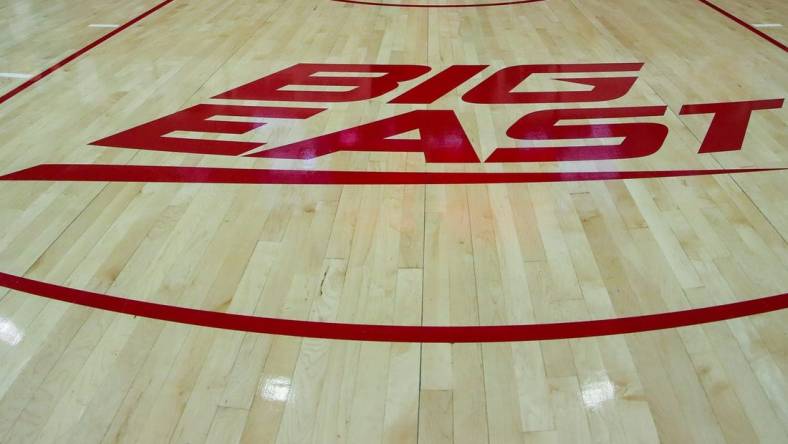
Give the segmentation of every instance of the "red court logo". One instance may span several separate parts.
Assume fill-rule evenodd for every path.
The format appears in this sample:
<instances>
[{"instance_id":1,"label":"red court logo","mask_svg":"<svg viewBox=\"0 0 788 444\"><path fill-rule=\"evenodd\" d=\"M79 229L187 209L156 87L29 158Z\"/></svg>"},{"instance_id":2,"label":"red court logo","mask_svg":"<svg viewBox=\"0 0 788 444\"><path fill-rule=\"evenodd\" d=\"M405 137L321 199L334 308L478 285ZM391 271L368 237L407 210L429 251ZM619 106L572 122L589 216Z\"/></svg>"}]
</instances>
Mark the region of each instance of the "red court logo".
<instances>
[{"instance_id":1,"label":"red court logo","mask_svg":"<svg viewBox=\"0 0 788 444\"><path fill-rule=\"evenodd\" d=\"M473 85L466 84L489 67L485 65L454 65L428 77L430 67L419 65L298 64L215 96L230 104L200 104L93 142L100 146L210 155L310 160L343 152L422 152L425 164L527 163L637 158L651 155L662 148L670 128L658 121L668 111L665 105L631 106L601 106L606 102L624 97L636 83L642 63L581 64L519 65L499 69ZM788 293L703 308L619 318L543 324L468 326L424 326L372 325L305 321L209 311L156 303L76 289L0 272L0 286L70 303L139 316L203 326L251 332L346 340L429 342L487 342L565 339L649 331L719 321L788 308ZM544 182L685 176L779 170L786 168L710 169L694 170L489 173L325 171L122 165L73 164L69 165L40 165L4 176L0 180L36 180L312 184L419 184ZM296 124L326 111L330 103L367 101L392 93L389 104L429 105L457 88L462 88L461 101L478 106L529 106L529 110L510 122L506 134L510 139L526 141L552 141L559 146L537 148L512 146L495 146L483 160L469 139L462 121L452 109L416 109L319 136L269 147L263 142L208 140L172 136L177 131L240 135L266 124L269 119L286 119ZM782 108L783 98L711 103L695 103L682 106L678 115L707 115L710 122L704 139L694 150L699 154L741 150L750 119L756 112ZM556 75L562 81L582 86L582 90L530 91L519 88L526 78L541 74ZM617 138L617 143L573 145L567 140ZM285 102L284 106L255 106L231 102L240 100ZM400 83L419 79L419 83L400 92ZM401 137L417 129L419 138ZM607 124L603 119L625 120Z\"/></svg>"},{"instance_id":2,"label":"red court logo","mask_svg":"<svg viewBox=\"0 0 788 444\"><path fill-rule=\"evenodd\" d=\"M452 65L435 73L426 65L300 63L216 95L224 104L200 104L92 142L96 146L210 155L278 159L309 160L349 152L422 153L426 164L496 164L587 161L641 158L658 152L663 146L670 128L659 120L665 118L667 105L603 106L627 95L636 83L644 63L547 64L509 66L494 71L487 65ZM530 172L510 173L472 172L460 173L428 172L241 169L198 167L83 165L42 165L1 177L5 180L78 180L231 183L345 184L406 184L542 182L686 176L761 171L780 168L711 169L644 171ZM231 135L240 135L270 123L272 119L289 121L292 126L327 111L331 103L368 101L392 93L387 105L428 106L455 90L463 102L476 106L509 106L529 109L507 124L505 135L513 141L509 146L474 147L454 109L415 109L325 134L270 147L265 141L211 140L172 136L178 131ZM742 149L749 122L755 113L782 108L784 98L758 98L738 101L684 104L678 111L679 116L706 115L710 122L700 145L691 148L699 155ZM580 87L551 91L530 91L521 87L531 76L546 76ZM277 102L277 106L239 104L233 101ZM551 142L553 146L537 147L521 145ZM615 143L595 143L600 139L617 139ZM417 81L416 85L403 88L401 83ZM577 139L592 142L580 144L568 142ZM491 152L481 159L478 152ZM470 82L479 75L483 80Z\"/></svg>"},{"instance_id":3,"label":"red court logo","mask_svg":"<svg viewBox=\"0 0 788 444\"><path fill-rule=\"evenodd\" d=\"M463 94L462 101L482 105L544 104L545 109L527 113L512 123L505 135L513 139L527 141L548 141L578 139L623 138L619 144L538 148L496 147L490 156L481 161L468 138L462 124L452 109L416 110L316 137L262 150L263 142L213 141L172 137L167 134L178 131L232 134L242 134L264 125L265 121L245 122L221 120L221 116L300 120L308 119L327 110L323 105L336 102L355 102L373 99L398 89L401 82L423 78L431 69L422 65L299 64L217 95L216 99L314 103L315 107L227 105L200 104L94 142L101 146L202 154L307 160L343 151L422 152L426 163L479 163L548 162L634 158L651 155L661 148L669 131L666 125L659 123L609 123L565 124L574 120L627 119L664 116L668 106L646 106L555 108L550 105L581 102L591 104L616 100L626 95L634 85L643 63L603 63L599 64L525 65L511 66L498 70ZM688 104L681 108L680 115L703 114L711 117L710 127L697 153L741 150L752 112L781 108L784 101L780 99ZM452 65L403 92L387 103L428 105L464 84L472 77L486 69L488 65ZM536 74L572 75L557 80L586 86L583 90L544 92L514 91L525 79ZM421 135L418 139L396 137L415 130ZM612 72L628 72L626 76L592 76Z\"/></svg>"}]
</instances>

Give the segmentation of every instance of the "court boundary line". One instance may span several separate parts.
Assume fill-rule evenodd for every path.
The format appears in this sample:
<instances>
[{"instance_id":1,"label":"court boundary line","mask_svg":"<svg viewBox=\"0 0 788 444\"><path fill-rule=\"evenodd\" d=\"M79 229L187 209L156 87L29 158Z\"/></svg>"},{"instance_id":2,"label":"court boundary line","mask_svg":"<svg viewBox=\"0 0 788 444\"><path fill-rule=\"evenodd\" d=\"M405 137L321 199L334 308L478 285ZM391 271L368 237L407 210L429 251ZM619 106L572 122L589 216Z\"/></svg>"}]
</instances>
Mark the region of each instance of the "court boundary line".
<instances>
[{"instance_id":1,"label":"court boundary line","mask_svg":"<svg viewBox=\"0 0 788 444\"><path fill-rule=\"evenodd\" d=\"M14 88L10 91L0 96L0 104L2 104L28 88L52 74L71 62L118 34L171 3L176 0L163 0L163 1L109 32L103 35L86 46L79 49L43 71Z\"/></svg>"},{"instance_id":2,"label":"court boundary line","mask_svg":"<svg viewBox=\"0 0 788 444\"><path fill-rule=\"evenodd\" d=\"M711 8L731 20L759 36L770 43L788 53L788 46L754 27L745 21L733 14L708 0L697 0L700 2Z\"/></svg>"},{"instance_id":3,"label":"court boundary line","mask_svg":"<svg viewBox=\"0 0 788 444\"><path fill-rule=\"evenodd\" d=\"M72 53L53 65L4 94L0 98L0 105L9 100L91 50L166 6L176 0L164 0L159 3L85 46ZM697 0L738 24L744 28L749 30L768 42L788 53L788 46L757 29L738 17L713 3L708 0ZM466 5L478 7L538 2L544 0L521 0L517 3L509 2L501 2L496 4L474 5ZM354 4L373 4L375 3L352 0L335 0L333 1ZM423 5L408 5L407 7L428 7ZM395 5L382 5L386 7ZM466 7L465 5L454 7Z\"/></svg>"},{"instance_id":4,"label":"court boundary line","mask_svg":"<svg viewBox=\"0 0 788 444\"><path fill-rule=\"evenodd\" d=\"M324 339L381 342L441 343L469 343L516 342L573 339L646 332L711 323L788 309L788 293L718 305L645 315L554 323L466 326L391 325L326 322L267 317L204 310L132 299L72 288L0 272L0 286L49 299L112 312L190 325L253 333Z\"/></svg>"}]
</instances>

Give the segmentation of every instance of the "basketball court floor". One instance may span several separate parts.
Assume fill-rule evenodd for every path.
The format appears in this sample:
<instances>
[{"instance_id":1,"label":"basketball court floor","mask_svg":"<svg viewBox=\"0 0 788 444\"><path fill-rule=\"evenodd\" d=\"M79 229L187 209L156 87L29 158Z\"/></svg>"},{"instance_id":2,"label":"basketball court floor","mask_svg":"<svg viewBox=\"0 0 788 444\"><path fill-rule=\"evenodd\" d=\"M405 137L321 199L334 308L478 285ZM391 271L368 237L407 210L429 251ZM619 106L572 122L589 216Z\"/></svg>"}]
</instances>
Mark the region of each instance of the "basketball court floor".
<instances>
[{"instance_id":1,"label":"basketball court floor","mask_svg":"<svg viewBox=\"0 0 788 444\"><path fill-rule=\"evenodd\" d=\"M686 443L786 443L788 439L788 116L784 102L788 83L788 2L781 0L374 0L80 0L5 0L0 3L0 442L5 443Z\"/></svg>"}]
</instances>

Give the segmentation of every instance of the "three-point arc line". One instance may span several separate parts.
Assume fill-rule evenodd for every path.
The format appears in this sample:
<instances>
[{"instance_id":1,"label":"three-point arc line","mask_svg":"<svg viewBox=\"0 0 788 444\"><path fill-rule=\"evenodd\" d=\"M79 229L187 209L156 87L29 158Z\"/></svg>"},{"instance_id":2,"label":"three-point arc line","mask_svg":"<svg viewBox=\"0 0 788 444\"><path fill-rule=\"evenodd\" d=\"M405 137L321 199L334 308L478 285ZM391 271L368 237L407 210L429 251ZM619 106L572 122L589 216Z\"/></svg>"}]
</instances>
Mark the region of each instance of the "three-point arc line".
<instances>
[{"instance_id":1,"label":"three-point arc line","mask_svg":"<svg viewBox=\"0 0 788 444\"><path fill-rule=\"evenodd\" d=\"M307 321L245 315L196 309L136 300L71 288L0 272L0 286L14 290L68 303L125 314L198 326L255 333L326 339L389 342L444 343L468 343L534 341L580 338L643 332L703 324L770 312L788 308L788 293L721 305L648 315L572 322L512 325L470 326L423 326L383 325Z\"/></svg>"},{"instance_id":2,"label":"three-point arc line","mask_svg":"<svg viewBox=\"0 0 788 444\"><path fill-rule=\"evenodd\" d=\"M788 293L758 299L680 311L629 317L559 323L477 326L421 326L379 325L306 321L209 311L136 300L71 288L0 272L0 286L47 298L114 312L192 325L249 332L326 339L392 342L465 343L530 341L592 337L650 331L715 322L788 308ZM52 164L36 166L0 177L0 181L25 181L32 180L209 183L361 185L366 184L473 184L628 179L662 177L674 177L786 170L781 168L695 170L534 173L498 173L396 172L265 170L224 168L81 164L63 165Z\"/></svg>"}]
</instances>

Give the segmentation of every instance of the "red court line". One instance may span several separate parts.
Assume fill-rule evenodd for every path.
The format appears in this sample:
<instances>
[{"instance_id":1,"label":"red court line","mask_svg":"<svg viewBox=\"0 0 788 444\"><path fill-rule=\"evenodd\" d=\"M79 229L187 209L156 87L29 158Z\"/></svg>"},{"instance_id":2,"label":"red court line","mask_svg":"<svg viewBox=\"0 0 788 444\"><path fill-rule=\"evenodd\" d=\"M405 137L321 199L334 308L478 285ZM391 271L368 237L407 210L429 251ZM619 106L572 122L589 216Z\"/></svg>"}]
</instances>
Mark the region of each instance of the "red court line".
<instances>
[{"instance_id":1,"label":"red court line","mask_svg":"<svg viewBox=\"0 0 788 444\"><path fill-rule=\"evenodd\" d=\"M332 0L332 1L351 4L391 7L418 8L451 8L474 7L498 6L524 4L538 2L545 0L516 0L503 2L470 4L403 4L389 3L355 0Z\"/></svg>"},{"instance_id":2,"label":"red court line","mask_svg":"<svg viewBox=\"0 0 788 444\"><path fill-rule=\"evenodd\" d=\"M165 0L158 4L129 21L68 56L37 75L29 79L23 83L0 97L0 105L34 84L43 79L97 46L140 21L150 15L162 8L175 0Z\"/></svg>"},{"instance_id":3,"label":"red court line","mask_svg":"<svg viewBox=\"0 0 788 444\"><path fill-rule=\"evenodd\" d=\"M750 25L750 24L718 6L707 0L698 0L726 17L749 30L786 52L788 52L788 46L773 38L767 34Z\"/></svg>"},{"instance_id":4,"label":"red court line","mask_svg":"<svg viewBox=\"0 0 788 444\"><path fill-rule=\"evenodd\" d=\"M175 0L165 0L117 28L111 31L88 45L78 50L0 97L0 105L87 52L150 15L167 5ZM780 42L757 29L725 10L706 0L698 0L761 37L784 51L788 51L788 47ZM508 5L537 2L542 0L521 0L515 1L472 5L468 4L444 5L397 5L403 7L476 7ZM333 0L335 1L353 4L362 4L382 6L395 6L395 5L354 0Z\"/></svg>"},{"instance_id":5,"label":"red court line","mask_svg":"<svg viewBox=\"0 0 788 444\"><path fill-rule=\"evenodd\" d=\"M780 171L788 168L763 168L633 171L544 172L384 172L307 170L251 169L129 165L78 164L43 164L1 176L0 181L78 181L188 183L335 185L464 184L521 183L534 183L659 178Z\"/></svg>"},{"instance_id":6,"label":"red court line","mask_svg":"<svg viewBox=\"0 0 788 444\"><path fill-rule=\"evenodd\" d=\"M0 272L0 286L47 298L98 309L155 319L199 326L249 332L326 339L390 342L454 343L504 342L567 339L645 332L721 321L775 311L788 308L788 293L750 300L714 306L648 315L584 321L536 324L481 326L409 326L335 323L263 317L202 310L141 301L71 288Z\"/></svg>"}]
</instances>

